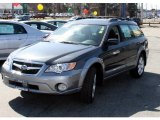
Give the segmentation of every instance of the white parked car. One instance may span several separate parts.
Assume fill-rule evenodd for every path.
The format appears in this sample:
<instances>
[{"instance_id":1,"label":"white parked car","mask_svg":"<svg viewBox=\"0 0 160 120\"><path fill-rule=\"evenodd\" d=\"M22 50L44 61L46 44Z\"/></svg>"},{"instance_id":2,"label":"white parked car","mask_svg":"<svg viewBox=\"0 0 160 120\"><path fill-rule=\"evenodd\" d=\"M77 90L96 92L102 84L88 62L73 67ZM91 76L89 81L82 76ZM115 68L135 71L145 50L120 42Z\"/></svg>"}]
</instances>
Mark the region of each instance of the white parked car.
<instances>
[{"instance_id":1,"label":"white parked car","mask_svg":"<svg viewBox=\"0 0 160 120\"><path fill-rule=\"evenodd\" d=\"M2 20L0 20L0 60L5 60L12 51L21 47L35 43L41 41L46 37L46 33L43 32L28 25L12 21Z\"/></svg>"},{"instance_id":2,"label":"white parked car","mask_svg":"<svg viewBox=\"0 0 160 120\"><path fill-rule=\"evenodd\" d=\"M33 27L47 34L52 34L54 30L56 30L58 27L49 23L41 21L22 21L20 22L31 26L32 27Z\"/></svg>"},{"instance_id":3,"label":"white parked car","mask_svg":"<svg viewBox=\"0 0 160 120\"><path fill-rule=\"evenodd\" d=\"M42 21L53 25L58 27L58 28L62 26L69 21L65 20L59 20L52 19L48 20L44 20Z\"/></svg>"}]
</instances>

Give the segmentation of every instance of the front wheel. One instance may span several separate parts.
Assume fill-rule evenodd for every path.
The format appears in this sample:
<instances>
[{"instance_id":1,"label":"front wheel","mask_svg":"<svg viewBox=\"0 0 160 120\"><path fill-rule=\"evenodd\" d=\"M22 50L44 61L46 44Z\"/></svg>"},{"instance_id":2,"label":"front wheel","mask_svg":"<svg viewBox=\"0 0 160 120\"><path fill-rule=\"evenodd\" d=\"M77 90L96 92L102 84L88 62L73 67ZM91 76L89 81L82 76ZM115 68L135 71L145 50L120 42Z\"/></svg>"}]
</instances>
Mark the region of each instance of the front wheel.
<instances>
[{"instance_id":1,"label":"front wheel","mask_svg":"<svg viewBox=\"0 0 160 120\"><path fill-rule=\"evenodd\" d=\"M81 100L86 103L92 103L94 99L95 95L96 85L97 76L96 72L96 68L95 67L91 67L93 68L90 68L87 74L83 84L82 89L80 95L81 93Z\"/></svg>"},{"instance_id":2,"label":"front wheel","mask_svg":"<svg viewBox=\"0 0 160 120\"><path fill-rule=\"evenodd\" d=\"M143 55L140 55L139 60L138 58L138 62L136 68L132 69L130 72L133 77L138 78L139 78L143 75L145 66L145 60Z\"/></svg>"}]
</instances>

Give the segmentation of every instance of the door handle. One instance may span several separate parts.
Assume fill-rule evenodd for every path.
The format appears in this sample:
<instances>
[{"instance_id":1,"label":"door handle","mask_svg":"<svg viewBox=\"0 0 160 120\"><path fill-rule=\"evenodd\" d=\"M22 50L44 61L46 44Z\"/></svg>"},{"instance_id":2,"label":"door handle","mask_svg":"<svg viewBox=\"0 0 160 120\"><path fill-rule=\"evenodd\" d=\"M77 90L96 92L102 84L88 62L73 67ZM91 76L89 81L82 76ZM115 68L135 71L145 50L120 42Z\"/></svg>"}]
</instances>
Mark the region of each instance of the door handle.
<instances>
[{"instance_id":1,"label":"door handle","mask_svg":"<svg viewBox=\"0 0 160 120\"><path fill-rule=\"evenodd\" d=\"M120 50L117 50L111 53L114 55L116 55L120 53Z\"/></svg>"},{"instance_id":2,"label":"door handle","mask_svg":"<svg viewBox=\"0 0 160 120\"><path fill-rule=\"evenodd\" d=\"M140 45L142 43L138 42L137 41L136 45Z\"/></svg>"},{"instance_id":3,"label":"door handle","mask_svg":"<svg viewBox=\"0 0 160 120\"><path fill-rule=\"evenodd\" d=\"M22 40L20 37L18 40Z\"/></svg>"}]
</instances>

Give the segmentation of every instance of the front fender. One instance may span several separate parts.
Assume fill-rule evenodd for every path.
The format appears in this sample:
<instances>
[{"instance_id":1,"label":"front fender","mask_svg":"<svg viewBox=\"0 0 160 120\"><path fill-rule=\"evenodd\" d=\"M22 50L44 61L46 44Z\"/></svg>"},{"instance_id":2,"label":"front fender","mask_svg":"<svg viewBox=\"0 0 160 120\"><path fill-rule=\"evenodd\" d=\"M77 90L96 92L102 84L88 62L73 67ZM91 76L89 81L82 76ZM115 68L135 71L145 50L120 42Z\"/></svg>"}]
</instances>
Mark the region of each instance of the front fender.
<instances>
[{"instance_id":1,"label":"front fender","mask_svg":"<svg viewBox=\"0 0 160 120\"><path fill-rule=\"evenodd\" d=\"M144 46L143 46L139 48L136 59L136 63L135 64L137 65L139 57L143 51L145 52L146 62L147 60L147 55L146 50Z\"/></svg>"},{"instance_id":2,"label":"front fender","mask_svg":"<svg viewBox=\"0 0 160 120\"><path fill-rule=\"evenodd\" d=\"M90 67L96 63L102 64L101 65L103 69L103 75L104 73L104 67L105 67L102 59L94 57L95 58L92 58L88 60L87 61L84 66L82 71L81 74L78 86L81 87L82 87L84 79L85 79L87 73L90 68Z\"/></svg>"}]
</instances>

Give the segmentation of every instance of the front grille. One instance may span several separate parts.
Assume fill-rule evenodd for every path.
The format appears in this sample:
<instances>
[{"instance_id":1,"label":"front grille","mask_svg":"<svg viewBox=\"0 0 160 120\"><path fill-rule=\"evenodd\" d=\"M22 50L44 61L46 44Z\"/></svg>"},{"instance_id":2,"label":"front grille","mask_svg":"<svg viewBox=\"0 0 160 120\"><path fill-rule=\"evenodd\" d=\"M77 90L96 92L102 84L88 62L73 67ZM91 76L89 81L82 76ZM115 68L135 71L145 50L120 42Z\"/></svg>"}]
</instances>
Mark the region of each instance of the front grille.
<instances>
[{"instance_id":1,"label":"front grille","mask_svg":"<svg viewBox=\"0 0 160 120\"><path fill-rule=\"evenodd\" d=\"M9 79L9 84L20 87L23 87L22 83L17 82L13 81L10 81Z\"/></svg>"},{"instance_id":2,"label":"front grille","mask_svg":"<svg viewBox=\"0 0 160 120\"><path fill-rule=\"evenodd\" d=\"M28 84L28 88L31 89L35 90L39 90L39 87L36 85L34 85Z\"/></svg>"},{"instance_id":3,"label":"front grille","mask_svg":"<svg viewBox=\"0 0 160 120\"><path fill-rule=\"evenodd\" d=\"M37 74L43 65L42 64L32 63L23 62L17 61L13 61L12 68L12 70L20 72L26 74Z\"/></svg>"}]
</instances>

